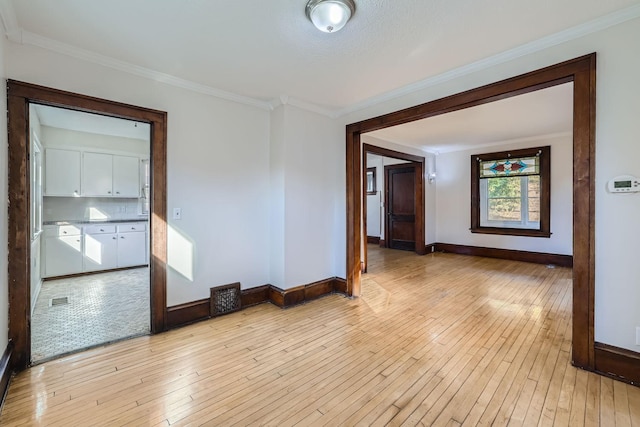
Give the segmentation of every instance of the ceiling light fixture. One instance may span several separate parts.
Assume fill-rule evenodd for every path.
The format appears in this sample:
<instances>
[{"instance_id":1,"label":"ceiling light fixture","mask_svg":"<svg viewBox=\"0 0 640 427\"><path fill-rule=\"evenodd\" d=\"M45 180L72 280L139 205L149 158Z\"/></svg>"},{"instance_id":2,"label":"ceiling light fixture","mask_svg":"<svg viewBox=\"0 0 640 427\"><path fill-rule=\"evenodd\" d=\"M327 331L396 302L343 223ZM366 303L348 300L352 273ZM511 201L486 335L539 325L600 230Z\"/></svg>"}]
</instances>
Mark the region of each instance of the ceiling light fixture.
<instances>
[{"instance_id":1,"label":"ceiling light fixture","mask_svg":"<svg viewBox=\"0 0 640 427\"><path fill-rule=\"evenodd\" d=\"M336 32L343 28L355 12L355 4L353 0L309 0L306 6L306 15L313 24L321 31L328 33Z\"/></svg>"}]
</instances>

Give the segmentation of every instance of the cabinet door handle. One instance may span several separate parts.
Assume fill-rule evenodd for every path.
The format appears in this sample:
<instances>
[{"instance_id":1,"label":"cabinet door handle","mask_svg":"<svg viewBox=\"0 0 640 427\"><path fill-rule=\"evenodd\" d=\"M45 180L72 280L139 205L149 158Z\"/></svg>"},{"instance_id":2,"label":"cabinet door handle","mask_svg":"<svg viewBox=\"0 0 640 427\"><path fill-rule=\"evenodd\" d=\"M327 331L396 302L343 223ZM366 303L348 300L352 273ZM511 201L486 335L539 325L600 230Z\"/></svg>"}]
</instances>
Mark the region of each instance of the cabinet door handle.
<instances>
[{"instance_id":1,"label":"cabinet door handle","mask_svg":"<svg viewBox=\"0 0 640 427\"><path fill-rule=\"evenodd\" d=\"M116 237L112 237L112 239L116 240Z\"/></svg>"},{"instance_id":2,"label":"cabinet door handle","mask_svg":"<svg viewBox=\"0 0 640 427\"><path fill-rule=\"evenodd\" d=\"M126 238L124 236L120 236L121 240L122 239Z\"/></svg>"},{"instance_id":3,"label":"cabinet door handle","mask_svg":"<svg viewBox=\"0 0 640 427\"><path fill-rule=\"evenodd\" d=\"M117 190L116 194L120 194L119 190L118 192Z\"/></svg>"},{"instance_id":4,"label":"cabinet door handle","mask_svg":"<svg viewBox=\"0 0 640 427\"><path fill-rule=\"evenodd\" d=\"M106 192L109 194L111 194L111 191Z\"/></svg>"},{"instance_id":5,"label":"cabinet door handle","mask_svg":"<svg viewBox=\"0 0 640 427\"><path fill-rule=\"evenodd\" d=\"M100 231L103 232L105 230L101 228Z\"/></svg>"}]
</instances>

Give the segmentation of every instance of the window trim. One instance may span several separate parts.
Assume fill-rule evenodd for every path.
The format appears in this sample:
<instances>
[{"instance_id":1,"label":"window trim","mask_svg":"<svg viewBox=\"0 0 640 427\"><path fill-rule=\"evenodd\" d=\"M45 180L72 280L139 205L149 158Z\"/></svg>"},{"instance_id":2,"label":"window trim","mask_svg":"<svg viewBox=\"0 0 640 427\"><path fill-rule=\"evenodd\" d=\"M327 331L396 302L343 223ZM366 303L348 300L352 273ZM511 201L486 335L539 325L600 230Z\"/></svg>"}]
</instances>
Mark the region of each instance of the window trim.
<instances>
[{"instance_id":1,"label":"window trim","mask_svg":"<svg viewBox=\"0 0 640 427\"><path fill-rule=\"evenodd\" d=\"M470 229L471 233L506 235L549 238L551 236L550 227L550 146L531 148L489 153L471 155L471 225ZM540 225L539 229L516 228L506 227L495 227L481 226L480 219L480 209L481 205L480 196L480 161L500 160L511 157L515 158L537 156L540 152Z\"/></svg>"}]
</instances>

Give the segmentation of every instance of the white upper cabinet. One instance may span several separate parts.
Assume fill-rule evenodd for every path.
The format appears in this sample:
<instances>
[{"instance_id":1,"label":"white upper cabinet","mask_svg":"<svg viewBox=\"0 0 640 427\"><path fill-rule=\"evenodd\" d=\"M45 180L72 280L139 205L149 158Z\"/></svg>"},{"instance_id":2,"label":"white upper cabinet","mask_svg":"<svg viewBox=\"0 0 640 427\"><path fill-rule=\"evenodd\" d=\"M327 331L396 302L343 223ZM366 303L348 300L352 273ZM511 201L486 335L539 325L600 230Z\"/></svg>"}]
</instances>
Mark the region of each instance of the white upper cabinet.
<instances>
[{"instance_id":1,"label":"white upper cabinet","mask_svg":"<svg viewBox=\"0 0 640 427\"><path fill-rule=\"evenodd\" d=\"M44 194L47 196L80 196L81 170L81 155L80 151L56 149L46 149L45 154L45 185Z\"/></svg>"},{"instance_id":2,"label":"white upper cabinet","mask_svg":"<svg viewBox=\"0 0 640 427\"><path fill-rule=\"evenodd\" d=\"M116 197L134 197L136 198L140 196L140 171L139 167L140 163L140 159L136 157L113 155L113 195Z\"/></svg>"},{"instance_id":3,"label":"white upper cabinet","mask_svg":"<svg viewBox=\"0 0 640 427\"><path fill-rule=\"evenodd\" d=\"M47 149L45 153L45 196L117 197L126 198L140 198L141 185L140 180L140 157L61 149Z\"/></svg>"},{"instance_id":4,"label":"white upper cabinet","mask_svg":"<svg viewBox=\"0 0 640 427\"><path fill-rule=\"evenodd\" d=\"M82 178L82 192L83 196L100 196L104 197L112 196L113 188L113 155L109 154L85 152L83 155Z\"/></svg>"}]
</instances>

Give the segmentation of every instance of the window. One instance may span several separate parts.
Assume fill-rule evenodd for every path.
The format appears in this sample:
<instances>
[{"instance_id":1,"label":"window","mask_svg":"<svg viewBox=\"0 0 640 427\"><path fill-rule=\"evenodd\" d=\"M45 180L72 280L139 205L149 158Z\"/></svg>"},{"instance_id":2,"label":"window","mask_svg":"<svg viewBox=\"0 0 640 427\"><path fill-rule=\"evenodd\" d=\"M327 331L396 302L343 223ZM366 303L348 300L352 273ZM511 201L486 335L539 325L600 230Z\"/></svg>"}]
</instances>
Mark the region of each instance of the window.
<instances>
[{"instance_id":1,"label":"window","mask_svg":"<svg viewBox=\"0 0 640 427\"><path fill-rule=\"evenodd\" d=\"M377 194L376 185L376 167L371 167L366 169L366 193L369 195L373 195Z\"/></svg>"},{"instance_id":2,"label":"window","mask_svg":"<svg viewBox=\"0 0 640 427\"><path fill-rule=\"evenodd\" d=\"M505 152L491 153L471 156L471 174L472 178L471 189L471 232L478 233L516 235L538 237L550 237L550 146Z\"/></svg>"}]
</instances>

